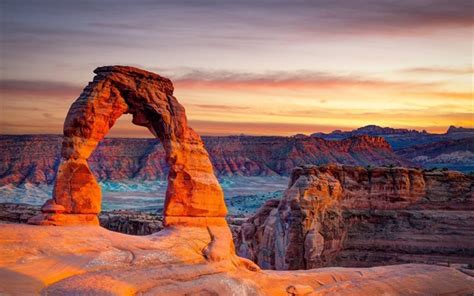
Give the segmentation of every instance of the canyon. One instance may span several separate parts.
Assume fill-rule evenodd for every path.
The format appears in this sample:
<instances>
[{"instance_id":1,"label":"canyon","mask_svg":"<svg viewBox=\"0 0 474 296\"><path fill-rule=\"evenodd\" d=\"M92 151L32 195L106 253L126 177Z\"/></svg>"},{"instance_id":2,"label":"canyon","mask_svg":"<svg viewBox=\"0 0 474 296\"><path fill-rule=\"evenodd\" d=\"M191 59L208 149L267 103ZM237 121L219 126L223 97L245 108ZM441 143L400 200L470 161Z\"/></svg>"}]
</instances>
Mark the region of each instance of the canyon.
<instances>
[{"instance_id":1,"label":"canyon","mask_svg":"<svg viewBox=\"0 0 474 296\"><path fill-rule=\"evenodd\" d=\"M440 294L461 295L474 293L472 270L464 264L441 266L421 264L348 268L336 267L294 271L262 270L255 262L268 269L307 269L326 265L335 260L349 242L356 242L372 228L381 227L391 236L400 232L389 229L381 217L376 223L362 215L349 217L345 210L369 211L426 210L472 210L472 178L457 172L432 172L396 167L397 158L386 141L381 137L357 136L336 143L313 137L261 137L252 145L246 143L246 137L231 138L214 146L229 149L221 156L221 148L209 149L214 157L213 164L200 136L188 126L184 108L173 95L174 87L170 80L153 73L126 66L97 67L94 78L71 107L66 118L60 151L45 145L26 145L30 153L23 153L25 145L15 145L11 137L5 137L7 154L2 160L2 182L8 185L53 183L52 195L38 211L23 205L2 205L1 218L8 221L0 224L0 293L10 295L359 295L379 294L400 295ZM155 169L135 170L137 163L99 149L94 159L107 159L94 174L89 166L94 164L93 152L117 119L126 112L133 114L133 123L148 128L163 146L158 164L155 157L138 157L140 164L151 162L161 167L164 162L167 169L149 177L167 176L167 184L162 218L150 215L144 219L154 221L145 225L138 214L133 212L102 212L102 191L96 178L147 178ZM229 226L223 190L214 173L214 169L230 173L267 174L266 168L277 174L285 174L298 163L313 163L312 157L321 157L327 162L329 157L369 166L301 166L291 171L289 186L280 200L271 199L248 220L238 218ZM465 229L454 225L466 246L461 253L455 248L460 263L466 263L459 256L471 256L471 216L457 217L467 223ZM136 153L126 142L119 150L139 156L150 147L141 142ZM40 157L46 151L57 156L53 159L42 157L31 166L31 154L38 153ZM136 236L111 231L99 226L99 223L117 231L140 234ZM362 252L344 255L359 262ZM232 206L239 208L246 201L236 199ZM123 161L126 165L124 171L114 169ZM237 256L234 239L238 250L251 259ZM236 167L225 155L235 155ZM348 217L360 230L348 227ZM382 161L387 167L371 167ZM446 237L458 243L449 231ZM250 155L241 159L241 150ZM361 248L374 248L371 242ZM252 164L252 159L266 164ZM225 159L222 165L215 159ZM259 195L256 200L267 199Z\"/></svg>"},{"instance_id":2,"label":"canyon","mask_svg":"<svg viewBox=\"0 0 474 296\"><path fill-rule=\"evenodd\" d=\"M289 185L281 199L268 200L255 214L242 224L236 242L238 254L252 260L264 268L284 270L308 269L326 266L349 266L356 267L406 263L457 264L474 265L474 204L473 191L474 177L453 171L424 171L399 167L387 168L366 168L334 165L317 167L309 165L293 169Z\"/></svg>"},{"instance_id":3,"label":"canyon","mask_svg":"<svg viewBox=\"0 0 474 296\"><path fill-rule=\"evenodd\" d=\"M294 167L305 164L322 165L332 163L367 166L397 165L426 168L446 168L467 173L474 171L474 133L469 129L451 127L446 134L433 134L411 130L384 128L369 126L349 132L317 133L310 136L299 135L291 137L271 136L206 136L202 138L217 177L250 176L288 176ZM104 138L98 145L89 158L88 162L92 172L99 181L142 180L162 180L167 176L168 168L165 159L165 152L159 139L129 138ZM61 135L0 135L0 185L43 184L53 184L61 157Z\"/></svg>"},{"instance_id":4,"label":"canyon","mask_svg":"<svg viewBox=\"0 0 474 296\"><path fill-rule=\"evenodd\" d=\"M286 137L227 136L223 137L202 137L217 176L268 176L289 175L293 167L307 163L322 164L333 162L355 165L364 165L405 164L409 163L396 155L382 138L364 136L360 136L340 141L331 141L310 137ZM98 180L155 180L164 179L168 172L164 151L160 139L104 138L99 144L88 160L91 170ZM11 184L17 185L25 183L38 184L53 184L59 163L62 137L54 135L31 135L17 136L1 135L0 140L0 148L3 152L0 156L0 185Z\"/></svg>"}]
</instances>

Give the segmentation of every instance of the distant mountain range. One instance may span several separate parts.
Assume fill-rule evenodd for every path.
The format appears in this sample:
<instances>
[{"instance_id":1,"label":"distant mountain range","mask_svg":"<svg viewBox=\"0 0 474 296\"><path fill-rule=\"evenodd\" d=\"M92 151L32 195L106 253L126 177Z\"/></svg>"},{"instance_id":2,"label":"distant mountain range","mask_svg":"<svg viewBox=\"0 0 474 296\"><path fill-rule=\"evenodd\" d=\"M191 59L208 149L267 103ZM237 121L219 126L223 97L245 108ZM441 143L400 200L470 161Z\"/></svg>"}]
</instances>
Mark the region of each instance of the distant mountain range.
<instances>
[{"instance_id":1,"label":"distant mountain range","mask_svg":"<svg viewBox=\"0 0 474 296\"><path fill-rule=\"evenodd\" d=\"M406 160L416 165L426 168L445 168L462 171L467 173L474 172L474 128L467 128L450 126L444 134L437 134L429 133L425 130L421 131L405 129L399 129L387 127L382 127L374 125L370 125L350 131L344 131L336 130L330 133L315 133L310 136L337 141L359 135L366 135L382 137L390 144L396 154Z\"/></svg>"},{"instance_id":2,"label":"distant mountain range","mask_svg":"<svg viewBox=\"0 0 474 296\"><path fill-rule=\"evenodd\" d=\"M261 176L288 175L295 166L306 164L320 164L334 163L365 166L389 166L394 165L447 168L468 172L474 171L474 129L450 127L445 134L431 134L425 131L385 128L372 125L346 132L336 131L328 134L317 133L310 136L298 135L290 137L272 136L237 136L203 137L217 176ZM158 139L107 138L102 141L89 159L90 166L98 180L153 180L166 178L167 168L164 158L164 151ZM60 150L62 137L58 135L1 135L0 140L0 185L29 183L38 184L50 184L54 181L56 170L60 160Z\"/></svg>"},{"instance_id":3,"label":"distant mountain range","mask_svg":"<svg viewBox=\"0 0 474 296\"><path fill-rule=\"evenodd\" d=\"M350 131L346 131L336 130L330 133L315 133L310 136L322 138L328 140L340 140L359 135L379 136L384 138L392 147L395 151L417 145L446 141L470 138L474 138L474 128L467 128L450 126L445 134L437 134L429 133L425 130L421 131L405 129L401 129L386 127L382 127L374 125L369 125Z\"/></svg>"},{"instance_id":4,"label":"distant mountain range","mask_svg":"<svg viewBox=\"0 0 474 296\"><path fill-rule=\"evenodd\" d=\"M474 172L474 138L465 138L463 139L453 140L417 145L396 151L397 155L412 162L420 165L426 168L446 168L466 172Z\"/></svg>"}]
</instances>

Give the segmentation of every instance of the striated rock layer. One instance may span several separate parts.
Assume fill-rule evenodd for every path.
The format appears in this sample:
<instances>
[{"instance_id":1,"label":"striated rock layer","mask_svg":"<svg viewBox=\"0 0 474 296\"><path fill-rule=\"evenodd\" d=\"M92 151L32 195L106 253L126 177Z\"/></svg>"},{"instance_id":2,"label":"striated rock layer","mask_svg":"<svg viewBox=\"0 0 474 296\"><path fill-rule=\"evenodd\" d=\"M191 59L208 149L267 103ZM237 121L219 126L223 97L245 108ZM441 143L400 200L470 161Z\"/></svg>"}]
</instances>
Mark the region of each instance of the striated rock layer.
<instances>
[{"instance_id":1,"label":"striated rock layer","mask_svg":"<svg viewBox=\"0 0 474 296\"><path fill-rule=\"evenodd\" d=\"M220 244L214 235L225 229L213 226L207 229L202 227L171 227L150 236L132 236L109 231L96 226L47 227L43 226L0 224L0 294L5 295L196 295L270 295L274 296L301 295L469 295L474 293L474 278L468 275L469 270L436 266L414 264L368 268L326 268L303 271L265 271L251 268L247 265L235 264L231 257L223 257L217 261L209 261L200 250L211 244Z\"/></svg>"},{"instance_id":2,"label":"striated rock layer","mask_svg":"<svg viewBox=\"0 0 474 296\"><path fill-rule=\"evenodd\" d=\"M101 199L100 187L90 169L87 160L99 143L122 114L130 112L133 116L133 123L148 128L162 143L165 153L165 159L169 169L164 214L166 223L191 223L206 224L224 220L226 209L221 188L215 176L208 155L198 134L188 127L184 108L173 95L174 88L170 80L153 73L130 67L118 66L99 67L93 72L97 74L70 108L64 124L64 132L61 155L62 159L58 169L53 191L53 199L46 202L42 209L43 214L30 220L34 224L70 225L75 224L98 224L97 215L100 211ZM200 218L189 221L188 217Z\"/></svg>"},{"instance_id":3,"label":"striated rock layer","mask_svg":"<svg viewBox=\"0 0 474 296\"><path fill-rule=\"evenodd\" d=\"M237 241L238 254L252 260L264 268L275 269L306 269L329 265L350 266L370 266L409 262L474 264L474 212L473 183L474 177L451 171L435 171L431 172L404 168L368 168L332 165L323 167L307 166L296 168L291 175L289 185L281 200L270 200L252 217L242 225Z\"/></svg>"},{"instance_id":4,"label":"striated rock layer","mask_svg":"<svg viewBox=\"0 0 474 296\"><path fill-rule=\"evenodd\" d=\"M217 176L262 176L289 175L294 167L305 164L317 164L338 163L352 165L409 165L402 157L397 156L383 139L375 137L359 136L339 141L332 141L311 137L246 136L207 136L202 137ZM139 180L154 180L166 178L169 168L165 158L165 152L159 139L109 138L104 138L88 159L88 165L97 179L102 181ZM0 135L0 186L9 184L18 185L26 183L39 184L53 184L57 169L61 159L61 137L56 135Z\"/></svg>"}]
</instances>

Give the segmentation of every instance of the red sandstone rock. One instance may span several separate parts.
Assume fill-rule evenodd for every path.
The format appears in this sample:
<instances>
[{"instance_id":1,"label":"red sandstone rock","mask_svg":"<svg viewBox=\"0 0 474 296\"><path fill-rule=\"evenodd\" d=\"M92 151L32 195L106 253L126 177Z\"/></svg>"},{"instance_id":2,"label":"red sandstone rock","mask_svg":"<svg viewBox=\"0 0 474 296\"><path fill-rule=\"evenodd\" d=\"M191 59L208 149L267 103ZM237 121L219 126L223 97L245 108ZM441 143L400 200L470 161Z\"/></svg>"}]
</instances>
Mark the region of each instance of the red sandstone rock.
<instances>
[{"instance_id":1,"label":"red sandstone rock","mask_svg":"<svg viewBox=\"0 0 474 296\"><path fill-rule=\"evenodd\" d=\"M55 183L53 195L54 201L65 208L65 213L77 215L100 213L101 195L100 188L88 166L87 159L118 118L125 113L132 113L134 124L146 127L160 140L164 147L166 161L169 167L168 184L165 205L164 216L177 218L165 220L168 224L177 223L197 217L226 217L226 209L221 188L215 176L208 155L200 138L188 125L184 109L173 95L174 88L170 80L153 73L130 67L118 66L99 67L94 71L97 75L72 105L65 120L62 150L62 160ZM70 220L61 218L55 219L49 215L43 217L52 225L57 219L62 224ZM31 221L37 223L42 218L36 218Z\"/></svg>"},{"instance_id":2,"label":"red sandstone rock","mask_svg":"<svg viewBox=\"0 0 474 296\"><path fill-rule=\"evenodd\" d=\"M54 200L52 199L50 199L45 202L45 204L41 207L41 211L44 213L54 213L61 214L65 212L65 210L64 206L56 204Z\"/></svg>"},{"instance_id":3,"label":"red sandstone rock","mask_svg":"<svg viewBox=\"0 0 474 296\"><path fill-rule=\"evenodd\" d=\"M276 269L306 269L330 265L357 266L370 266L414 262L419 263L474 264L474 201L472 192L474 177L451 171L432 172L403 168L368 168L330 165L322 167L308 166L296 168L291 175L289 185L281 200L270 200L252 217L242 225L237 241L238 254L254 261L263 268Z\"/></svg>"},{"instance_id":4,"label":"red sandstone rock","mask_svg":"<svg viewBox=\"0 0 474 296\"><path fill-rule=\"evenodd\" d=\"M311 137L243 136L208 136L203 139L215 171L218 176L258 176L289 175L294 167L306 164L315 164L336 163L367 166L365 165L407 164L390 149L386 142L368 137L361 138L355 137L339 141L332 141ZM110 180L116 181L125 180L155 180L165 178L168 168L163 147L158 139L128 138L104 138L88 159L91 170L99 181ZM17 185L25 183L42 184L52 184L61 158L61 147L62 137L53 135L0 135L0 186L12 184Z\"/></svg>"},{"instance_id":5,"label":"red sandstone rock","mask_svg":"<svg viewBox=\"0 0 474 296\"><path fill-rule=\"evenodd\" d=\"M99 227L37 227L29 225L0 224L0 294L11 295L188 295L273 295L278 296L301 295L383 295L405 296L410 295L471 295L474 291L474 278L455 268L414 264L376 267L372 268L324 268L302 271L281 272L260 270L250 271L244 264L236 265L226 256L220 261L208 261L200 251L215 243L220 244L213 235L221 230L198 227L171 227L150 236L133 236L109 231Z\"/></svg>"},{"instance_id":6,"label":"red sandstone rock","mask_svg":"<svg viewBox=\"0 0 474 296\"><path fill-rule=\"evenodd\" d=\"M310 286L300 285L290 285L292 286L288 286L286 290L288 293L288 295L293 296L308 295L312 293L313 293L314 289Z\"/></svg>"}]
</instances>

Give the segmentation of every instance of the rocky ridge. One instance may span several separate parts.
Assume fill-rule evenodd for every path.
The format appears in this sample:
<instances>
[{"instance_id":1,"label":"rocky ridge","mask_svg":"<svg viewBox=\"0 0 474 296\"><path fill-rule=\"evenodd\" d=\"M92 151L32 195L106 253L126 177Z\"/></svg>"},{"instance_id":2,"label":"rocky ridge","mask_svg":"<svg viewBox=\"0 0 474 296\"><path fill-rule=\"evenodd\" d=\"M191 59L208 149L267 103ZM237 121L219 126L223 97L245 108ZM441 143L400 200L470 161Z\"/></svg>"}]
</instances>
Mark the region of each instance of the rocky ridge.
<instances>
[{"instance_id":1,"label":"rocky ridge","mask_svg":"<svg viewBox=\"0 0 474 296\"><path fill-rule=\"evenodd\" d=\"M312 137L227 136L223 137L202 137L217 176L258 176L289 175L293 167L308 163L315 164L340 163L354 165L371 165L408 164L403 159L394 154L389 145L381 138L360 136L340 141L328 141ZM99 180L150 180L165 179L169 170L165 160L165 152L159 139L105 138L98 145L87 161L95 177ZM54 135L31 135L17 136L1 135L0 143L0 185L29 183L36 184L50 184L54 182L61 155L61 137Z\"/></svg>"},{"instance_id":2,"label":"rocky ridge","mask_svg":"<svg viewBox=\"0 0 474 296\"><path fill-rule=\"evenodd\" d=\"M266 271L235 264L227 257L212 261L199 252L210 244L219 244L219 238L213 237L205 227L173 227L149 236L132 236L114 232L95 226L79 226L59 227L24 225L0 224L0 294L13 295L203 295L341 295L429 295L433 294L454 295L468 295L474 292L474 279L468 269L414 264L365 268L325 268L302 271ZM214 233L224 230L212 226Z\"/></svg>"},{"instance_id":3,"label":"rocky ridge","mask_svg":"<svg viewBox=\"0 0 474 296\"><path fill-rule=\"evenodd\" d=\"M461 139L444 141L429 144L417 145L407 148L398 150L396 154L408 160L425 168L444 168L468 172L474 172L474 137Z\"/></svg>"},{"instance_id":4,"label":"rocky ridge","mask_svg":"<svg viewBox=\"0 0 474 296\"><path fill-rule=\"evenodd\" d=\"M408 148L417 145L429 144L438 142L470 138L474 137L474 128L467 128L450 126L447 131L443 134L430 133L424 130L420 131L407 129L385 127L381 127L376 125L369 125L350 131L346 131L336 130L330 133L315 133L310 136L322 138L328 140L340 140L359 135L366 135L383 137L392 147L396 151L400 149Z\"/></svg>"}]
</instances>

